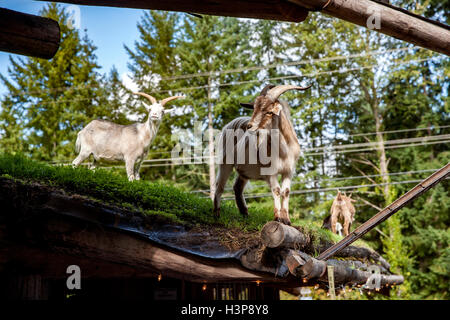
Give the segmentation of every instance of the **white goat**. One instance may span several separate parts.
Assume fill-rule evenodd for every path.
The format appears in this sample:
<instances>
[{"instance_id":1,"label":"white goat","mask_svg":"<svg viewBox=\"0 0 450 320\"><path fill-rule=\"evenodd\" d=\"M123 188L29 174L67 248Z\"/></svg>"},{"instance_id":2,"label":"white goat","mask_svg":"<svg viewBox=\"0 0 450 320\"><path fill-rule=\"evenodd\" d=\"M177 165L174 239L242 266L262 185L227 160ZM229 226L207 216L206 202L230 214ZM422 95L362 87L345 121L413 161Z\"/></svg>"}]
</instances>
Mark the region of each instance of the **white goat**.
<instances>
[{"instance_id":1,"label":"white goat","mask_svg":"<svg viewBox=\"0 0 450 320\"><path fill-rule=\"evenodd\" d=\"M182 96L173 96L162 100L158 103L155 98L145 93L137 92L140 95L149 99L152 104L150 106L144 103L149 111L148 118L144 123L136 123L129 125L121 125L105 120L93 120L84 128L78 134L76 144L76 150L79 154L72 162L73 166L78 166L87 158L92 154L94 159L94 166L96 161L111 162L125 162L127 176L130 181L140 179L139 172L142 162L147 157L150 145L156 135L165 112L169 112L172 110L164 110L164 105L170 101L180 98Z\"/></svg>"},{"instance_id":2,"label":"white goat","mask_svg":"<svg viewBox=\"0 0 450 320\"><path fill-rule=\"evenodd\" d=\"M245 186L249 179L264 180L269 184L274 200L274 220L290 225L288 207L291 179L294 172L296 163L300 154L300 146L290 118L290 111L289 106L286 102L278 100L279 96L289 90L305 90L309 88L290 85L281 85L277 86L267 85L262 91L253 104L240 104L246 107L251 107L254 111L252 117L242 117L235 119L226 125L222 132L219 145L219 168L214 199L214 212L218 217L220 213L220 200L226 183L234 167L238 174L234 187L236 203L241 214L247 217L248 211L243 194ZM262 154L271 156L270 165L273 170L263 170L268 169L269 164L263 160ZM271 143L267 146L267 150L263 150L264 141ZM252 149L259 154L252 159ZM282 182L281 189L277 176L281 175ZM270 131L265 137L262 133ZM253 139L255 143L249 143Z\"/></svg>"}]
</instances>

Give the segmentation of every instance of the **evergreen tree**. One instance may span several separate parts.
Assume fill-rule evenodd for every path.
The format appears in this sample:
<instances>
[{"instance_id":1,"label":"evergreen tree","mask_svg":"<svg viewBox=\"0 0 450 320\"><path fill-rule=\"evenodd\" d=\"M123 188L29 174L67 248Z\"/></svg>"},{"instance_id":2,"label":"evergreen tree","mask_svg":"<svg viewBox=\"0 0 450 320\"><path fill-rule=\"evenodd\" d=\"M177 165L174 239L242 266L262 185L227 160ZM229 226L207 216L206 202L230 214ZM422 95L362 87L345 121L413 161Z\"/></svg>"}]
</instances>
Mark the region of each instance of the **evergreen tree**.
<instances>
[{"instance_id":1,"label":"evergreen tree","mask_svg":"<svg viewBox=\"0 0 450 320\"><path fill-rule=\"evenodd\" d=\"M99 116L108 117L110 113L106 106L101 104L104 99L104 90L100 84L100 77L97 71L98 67L94 53L95 47L86 35L82 37L78 30L68 28L67 23L69 17L62 6L54 4L49 4L39 13L57 21L61 29L61 40L60 47L54 58L47 60L36 58L10 58L11 67L7 70L12 81L1 75L1 79L8 90L8 94L2 101L2 111L1 115L3 132L9 139L2 141L2 148L9 150L8 141L20 140L23 146L34 158L46 160L67 160L72 158L75 152L74 146L77 132L89 121Z\"/></svg>"}]
</instances>

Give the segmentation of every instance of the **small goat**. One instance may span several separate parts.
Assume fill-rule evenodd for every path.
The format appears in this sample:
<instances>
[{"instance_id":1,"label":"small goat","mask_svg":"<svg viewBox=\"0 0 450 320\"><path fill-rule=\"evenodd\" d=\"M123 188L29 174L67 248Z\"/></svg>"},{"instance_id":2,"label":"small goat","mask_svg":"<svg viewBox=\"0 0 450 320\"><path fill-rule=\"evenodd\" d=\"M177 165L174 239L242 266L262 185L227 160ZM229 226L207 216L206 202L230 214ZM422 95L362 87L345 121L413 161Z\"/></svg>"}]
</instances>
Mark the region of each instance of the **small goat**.
<instances>
[{"instance_id":1,"label":"small goat","mask_svg":"<svg viewBox=\"0 0 450 320\"><path fill-rule=\"evenodd\" d=\"M173 96L162 100L158 103L155 98L145 93L137 92L140 95L149 99L152 104L150 106L144 103L149 112L147 121L143 123L136 123L129 125L121 125L105 120L93 120L84 128L78 134L76 144L76 151L79 153L72 163L74 166L78 166L87 158L92 154L94 159L93 167L97 161L112 162L125 162L127 176L130 181L140 179L139 172L142 162L147 157L150 145L156 135L165 112L169 112L172 110L164 110L164 104L181 97L182 96Z\"/></svg>"},{"instance_id":2,"label":"small goat","mask_svg":"<svg viewBox=\"0 0 450 320\"><path fill-rule=\"evenodd\" d=\"M253 104L241 104L242 106L252 108L254 112L251 118L247 117L240 117L227 124L222 131L219 146L219 158L220 162L214 199L214 212L216 216L220 216L220 201L226 183L234 167L238 174L234 187L236 203L241 214L247 217L248 211L243 194L245 186L249 179L262 180L266 181L270 186L274 200L274 220L290 224L288 208L290 186L296 163L300 155L300 146L293 126L290 120L290 111L288 103L277 99L288 90L306 90L307 88L291 85L282 85L278 86L268 85L262 91ZM271 158L270 164L263 159L263 153ZM281 188L277 176L281 175L282 183ZM269 142L267 150L263 150L263 145ZM258 153L252 160L252 154ZM277 143L274 147L273 142Z\"/></svg>"},{"instance_id":3,"label":"small goat","mask_svg":"<svg viewBox=\"0 0 450 320\"><path fill-rule=\"evenodd\" d=\"M344 225L343 224L344 235L346 236L350 233L350 229L351 225L354 220L355 208L352 203L357 201L351 198L351 196L347 196L342 194L339 190L337 195L333 202L330 212L331 212L330 220L332 233L336 233L336 226L339 220L343 221Z\"/></svg>"}]
</instances>

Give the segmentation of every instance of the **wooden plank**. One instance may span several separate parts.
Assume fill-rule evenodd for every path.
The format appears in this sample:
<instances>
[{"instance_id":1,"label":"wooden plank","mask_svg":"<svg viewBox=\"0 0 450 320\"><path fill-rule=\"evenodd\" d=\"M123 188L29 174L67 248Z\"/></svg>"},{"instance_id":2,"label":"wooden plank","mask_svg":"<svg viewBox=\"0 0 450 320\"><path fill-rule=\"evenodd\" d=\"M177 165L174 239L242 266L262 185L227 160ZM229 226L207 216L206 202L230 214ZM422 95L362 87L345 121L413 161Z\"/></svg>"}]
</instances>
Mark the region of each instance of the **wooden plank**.
<instances>
[{"instance_id":1,"label":"wooden plank","mask_svg":"<svg viewBox=\"0 0 450 320\"><path fill-rule=\"evenodd\" d=\"M343 239L320 254L317 258L319 260L325 260L331 257L341 250L345 248L391 216L405 206L443 180L450 176L450 163L449 163L437 171L424 180L395 201L368 220Z\"/></svg>"},{"instance_id":2,"label":"wooden plank","mask_svg":"<svg viewBox=\"0 0 450 320\"><path fill-rule=\"evenodd\" d=\"M60 31L59 24L55 21L49 18L26 14L7 9L0 8L0 51L4 51L24 55L47 59L52 58L56 53L59 47L60 39Z\"/></svg>"}]
</instances>

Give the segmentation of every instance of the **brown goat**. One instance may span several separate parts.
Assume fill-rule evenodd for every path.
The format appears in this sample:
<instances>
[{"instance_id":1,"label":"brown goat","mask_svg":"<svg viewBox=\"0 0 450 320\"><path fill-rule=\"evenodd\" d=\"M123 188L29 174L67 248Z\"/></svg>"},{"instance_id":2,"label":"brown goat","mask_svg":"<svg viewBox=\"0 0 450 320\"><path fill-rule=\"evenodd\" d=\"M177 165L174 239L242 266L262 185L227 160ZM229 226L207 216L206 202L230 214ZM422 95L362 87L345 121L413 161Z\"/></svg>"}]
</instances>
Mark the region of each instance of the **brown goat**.
<instances>
[{"instance_id":1,"label":"brown goat","mask_svg":"<svg viewBox=\"0 0 450 320\"><path fill-rule=\"evenodd\" d=\"M350 198L352 197L342 194L339 190L337 195L333 202L330 212L331 212L331 228L333 233L336 233L336 224L339 220L343 221L343 225L344 235L346 236L349 234L351 225L354 220L355 208L352 203L357 201Z\"/></svg>"}]
</instances>

